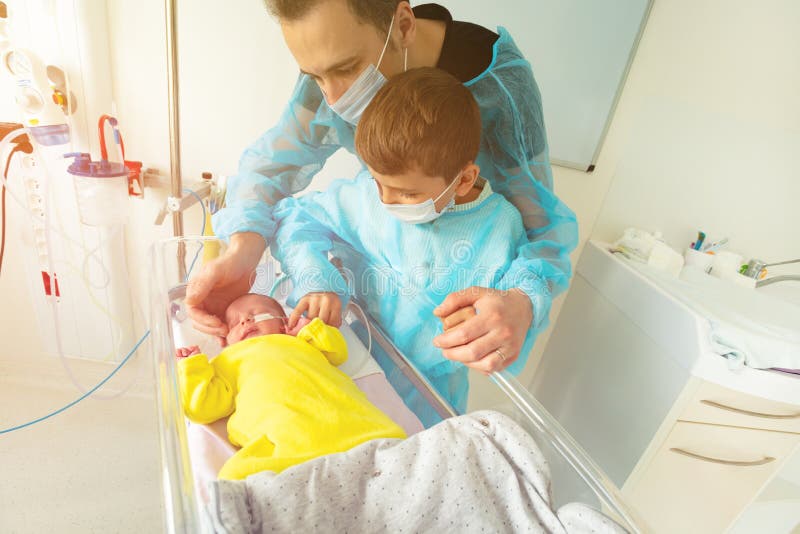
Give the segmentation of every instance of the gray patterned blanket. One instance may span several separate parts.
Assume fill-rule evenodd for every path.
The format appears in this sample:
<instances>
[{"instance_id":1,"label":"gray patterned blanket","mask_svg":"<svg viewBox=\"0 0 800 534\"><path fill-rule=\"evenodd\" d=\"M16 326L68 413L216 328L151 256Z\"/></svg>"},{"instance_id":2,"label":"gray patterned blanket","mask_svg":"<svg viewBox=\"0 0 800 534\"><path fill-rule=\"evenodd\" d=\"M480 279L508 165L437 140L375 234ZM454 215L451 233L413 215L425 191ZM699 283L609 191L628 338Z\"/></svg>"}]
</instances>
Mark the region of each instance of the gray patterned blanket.
<instances>
[{"instance_id":1,"label":"gray patterned blanket","mask_svg":"<svg viewBox=\"0 0 800 534\"><path fill-rule=\"evenodd\" d=\"M330 455L292 467L279 474L263 472L241 481L216 481L211 484L207 518L215 532L233 533L276 532L330 532L343 533L390 532L405 533L428 532L454 532L617 533L626 532L613 521L589 507L576 503L552 510L548 464L531 436L509 418L499 413L484 411L450 419L404 440L374 440L344 453Z\"/></svg>"}]
</instances>

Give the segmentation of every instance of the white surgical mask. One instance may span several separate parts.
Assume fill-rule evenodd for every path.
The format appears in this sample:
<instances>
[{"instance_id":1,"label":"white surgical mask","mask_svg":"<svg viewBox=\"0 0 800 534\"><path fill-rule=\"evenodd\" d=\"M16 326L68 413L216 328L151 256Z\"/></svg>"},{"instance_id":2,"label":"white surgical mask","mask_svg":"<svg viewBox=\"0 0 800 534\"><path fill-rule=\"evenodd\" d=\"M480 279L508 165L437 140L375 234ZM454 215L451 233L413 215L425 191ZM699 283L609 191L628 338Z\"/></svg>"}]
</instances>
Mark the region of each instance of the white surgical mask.
<instances>
[{"instance_id":1,"label":"white surgical mask","mask_svg":"<svg viewBox=\"0 0 800 534\"><path fill-rule=\"evenodd\" d=\"M391 214L401 221L412 224L420 224L430 222L436 219L455 205L455 193L441 211L437 212L435 205L460 179L461 173L438 195L436 199L430 199L418 204L389 204L383 203L384 208Z\"/></svg>"},{"instance_id":2,"label":"white surgical mask","mask_svg":"<svg viewBox=\"0 0 800 534\"><path fill-rule=\"evenodd\" d=\"M393 26L394 15L391 20L386 40L378 60L377 66L372 64L368 65L356 80L334 104L330 105L331 109L344 120L351 124L356 125L364 110L379 90L387 81L385 77L378 69L381 63L389 43ZM407 70L407 49L405 49L404 70Z\"/></svg>"}]
</instances>

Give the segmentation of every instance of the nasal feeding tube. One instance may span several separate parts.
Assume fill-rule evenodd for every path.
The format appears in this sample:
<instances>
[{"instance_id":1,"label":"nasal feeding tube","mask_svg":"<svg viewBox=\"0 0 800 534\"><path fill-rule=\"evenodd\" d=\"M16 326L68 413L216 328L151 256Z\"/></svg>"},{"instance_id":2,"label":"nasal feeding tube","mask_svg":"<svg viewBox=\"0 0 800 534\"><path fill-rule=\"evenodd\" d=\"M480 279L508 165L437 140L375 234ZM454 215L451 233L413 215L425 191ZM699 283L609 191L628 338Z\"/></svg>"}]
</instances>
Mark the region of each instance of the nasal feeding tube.
<instances>
[{"instance_id":1,"label":"nasal feeding tube","mask_svg":"<svg viewBox=\"0 0 800 534\"><path fill-rule=\"evenodd\" d=\"M280 319L285 322L286 318L284 317L275 316L269 313L264 313L260 314L257 314L252 317L253 322L260 322L275 319Z\"/></svg>"},{"instance_id":2,"label":"nasal feeding tube","mask_svg":"<svg viewBox=\"0 0 800 534\"><path fill-rule=\"evenodd\" d=\"M276 316L272 314L268 313L264 313L251 316L254 323L262 322L276 319L280 319L284 332L288 331L287 322L287 318L285 317Z\"/></svg>"}]
</instances>

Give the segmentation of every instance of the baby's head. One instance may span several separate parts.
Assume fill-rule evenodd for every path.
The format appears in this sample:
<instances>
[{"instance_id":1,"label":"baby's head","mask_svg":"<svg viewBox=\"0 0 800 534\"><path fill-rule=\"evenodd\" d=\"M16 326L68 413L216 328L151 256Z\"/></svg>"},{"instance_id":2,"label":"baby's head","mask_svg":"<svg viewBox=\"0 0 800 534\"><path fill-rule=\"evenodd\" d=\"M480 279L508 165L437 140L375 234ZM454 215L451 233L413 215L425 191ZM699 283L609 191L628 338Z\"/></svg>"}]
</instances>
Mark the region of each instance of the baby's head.
<instances>
[{"instance_id":1,"label":"baby's head","mask_svg":"<svg viewBox=\"0 0 800 534\"><path fill-rule=\"evenodd\" d=\"M232 302L227 308L225 317L229 331L226 340L229 345L248 338L262 335L286 333L285 323L286 319L284 310L277 301L267 296L255 294L246 294ZM269 314L273 318L260 318L261 320L254 320L258 315Z\"/></svg>"},{"instance_id":2,"label":"baby's head","mask_svg":"<svg viewBox=\"0 0 800 534\"><path fill-rule=\"evenodd\" d=\"M420 204L433 199L437 213L441 212L447 205L470 193L480 170L475 163L480 147L482 125L479 108L471 92L457 79L443 70L427 67L414 69L394 76L381 88L364 111L356 130L355 147L377 183L381 200L385 204Z\"/></svg>"}]
</instances>

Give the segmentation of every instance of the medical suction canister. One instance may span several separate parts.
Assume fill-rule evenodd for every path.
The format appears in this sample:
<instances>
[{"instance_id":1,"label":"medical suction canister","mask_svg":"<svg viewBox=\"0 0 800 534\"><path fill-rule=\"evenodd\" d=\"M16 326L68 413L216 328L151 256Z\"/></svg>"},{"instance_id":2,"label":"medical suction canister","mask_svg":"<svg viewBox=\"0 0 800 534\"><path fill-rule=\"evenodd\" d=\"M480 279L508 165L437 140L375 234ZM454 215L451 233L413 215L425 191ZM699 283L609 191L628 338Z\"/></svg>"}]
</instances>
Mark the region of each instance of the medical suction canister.
<instances>
[{"instance_id":1,"label":"medical suction canister","mask_svg":"<svg viewBox=\"0 0 800 534\"><path fill-rule=\"evenodd\" d=\"M128 181L129 169L124 165L106 160L92 161L90 154L77 152L65 154L65 158L75 158L66 171L72 175L76 192L81 222L91 226L106 226L124 223L128 213Z\"/></svg>"}]
</instances>

